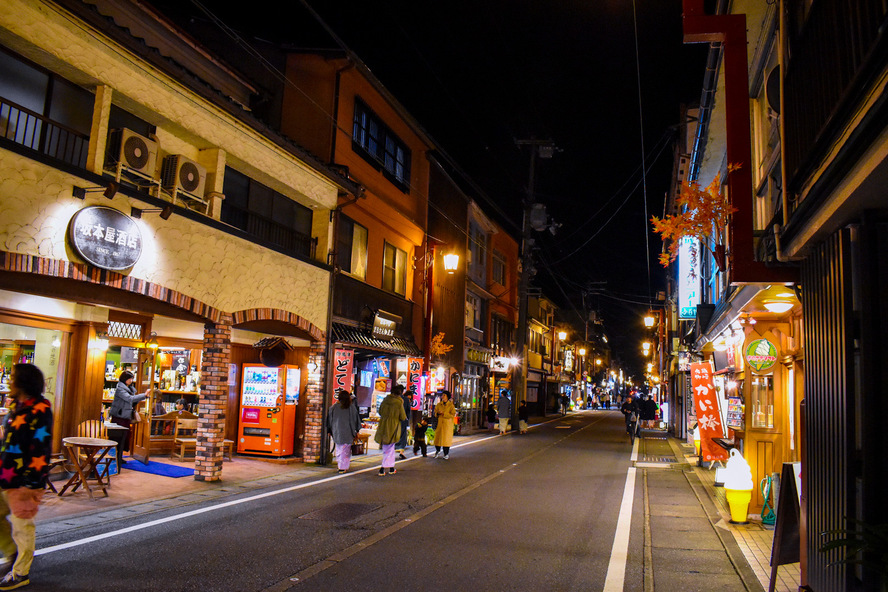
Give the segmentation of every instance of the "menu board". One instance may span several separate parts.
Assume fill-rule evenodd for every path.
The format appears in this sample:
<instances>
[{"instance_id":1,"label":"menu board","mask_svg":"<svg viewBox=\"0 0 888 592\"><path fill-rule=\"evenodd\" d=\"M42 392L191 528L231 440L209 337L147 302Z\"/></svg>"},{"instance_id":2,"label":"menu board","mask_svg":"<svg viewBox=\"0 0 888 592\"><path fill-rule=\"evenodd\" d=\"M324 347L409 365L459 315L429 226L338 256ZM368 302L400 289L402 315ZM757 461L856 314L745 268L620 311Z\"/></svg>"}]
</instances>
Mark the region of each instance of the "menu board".
<instances>
[{"instance_id":1,"label":"menu board","mask_svg":"<svg viewBox=\"0 0 888 592\"><path fill-rule=\"evenodd\" d=\"M729 397L728 399L727 420L727 425L731 428L743 431L744 427L744 406L740 397Z\"/></svg>"}]
</instances>

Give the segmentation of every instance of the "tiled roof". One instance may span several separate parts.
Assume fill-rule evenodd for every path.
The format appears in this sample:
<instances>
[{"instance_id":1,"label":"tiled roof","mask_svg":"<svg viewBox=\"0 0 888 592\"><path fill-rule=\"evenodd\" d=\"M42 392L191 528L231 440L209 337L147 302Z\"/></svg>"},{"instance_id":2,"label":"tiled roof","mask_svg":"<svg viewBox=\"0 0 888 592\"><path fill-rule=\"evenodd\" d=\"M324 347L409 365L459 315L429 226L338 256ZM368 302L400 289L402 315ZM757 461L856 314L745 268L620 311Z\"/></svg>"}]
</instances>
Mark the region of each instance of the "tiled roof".
<instances>
[{"instance_id":1,"label":"tiled roof","mask_svg":"<svg viewBox=\"0 0 888 592\"><path fill-rule=\"evenodd\" d=\"M422 356L422 352L413 341L396 336L390 341L386 341L372 337L371 331L335 322L332 325L333 341L347 345L384 352L416 357Z\"/></svg>"}]
</instances>

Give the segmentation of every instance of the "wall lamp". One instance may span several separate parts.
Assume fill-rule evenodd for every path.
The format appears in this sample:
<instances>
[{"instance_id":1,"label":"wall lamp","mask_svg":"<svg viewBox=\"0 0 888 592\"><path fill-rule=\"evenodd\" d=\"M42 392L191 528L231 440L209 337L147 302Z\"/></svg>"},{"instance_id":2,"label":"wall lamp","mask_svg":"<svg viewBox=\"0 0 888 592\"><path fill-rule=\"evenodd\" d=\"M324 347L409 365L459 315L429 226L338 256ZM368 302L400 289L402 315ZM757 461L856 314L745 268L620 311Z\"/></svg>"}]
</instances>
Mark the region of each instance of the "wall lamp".
<instances>
[{"instance_id":1,"label":"wall lamp","mask_svg":"<svg viewBox=\"0 0 888 592\"><path fill-rule=\"evenodd\" d=\"M159 213L161 219L168 220L171 216L173 212L173 205L168 205L163 208L156 208L142 209L134 207L131 208L131 217L141 220L142 214L151 213Z\"/></svg>"},{"instance_id":2,"label":"wall lamp","mask_svg":"<svg viewBox=\"0 0 888 592\"><path fill-rule=\"evenodd\" d=\"M75 186L72 187L72 195L77 198L82 200L85 199L87 193L91 193L102 192L104 197L111 199L115 196L119 188L119 183L113 180L109 180L105 187L86 188Z\"/></svg>"},{"instance_id":3,"label":"wall lamp","mask_svg":"<svg viewBox=\"0 0 888 592\"><path fill-rule=\"evenodd\" d=\"M159 344L157 338L157 333L152 331L149 336L149 339L146 344L148 348L155 351L159 348Z\"/></svg>"}]
</instances>

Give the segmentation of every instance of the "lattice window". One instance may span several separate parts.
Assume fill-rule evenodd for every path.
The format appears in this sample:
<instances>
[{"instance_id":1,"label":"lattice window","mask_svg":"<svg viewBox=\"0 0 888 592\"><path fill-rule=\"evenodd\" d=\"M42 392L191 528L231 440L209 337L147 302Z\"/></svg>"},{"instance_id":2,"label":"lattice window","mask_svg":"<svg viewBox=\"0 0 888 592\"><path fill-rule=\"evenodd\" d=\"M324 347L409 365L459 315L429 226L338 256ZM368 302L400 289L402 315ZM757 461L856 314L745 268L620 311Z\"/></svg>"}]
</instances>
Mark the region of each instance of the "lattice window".
<instances>
[{"instance_id":1,"label":"lattice window","mask_svg":"<svg viewBox=\"0 0 888 592\"><path fill-rule=\"evenodd\" d=\"M108 327L108 336L112 337L129 339L138 341L142 341L143 339L142 335L144 327L143 325L139 324L126 323L117 321L110 321Z\"/></svg>"}]
</instances>

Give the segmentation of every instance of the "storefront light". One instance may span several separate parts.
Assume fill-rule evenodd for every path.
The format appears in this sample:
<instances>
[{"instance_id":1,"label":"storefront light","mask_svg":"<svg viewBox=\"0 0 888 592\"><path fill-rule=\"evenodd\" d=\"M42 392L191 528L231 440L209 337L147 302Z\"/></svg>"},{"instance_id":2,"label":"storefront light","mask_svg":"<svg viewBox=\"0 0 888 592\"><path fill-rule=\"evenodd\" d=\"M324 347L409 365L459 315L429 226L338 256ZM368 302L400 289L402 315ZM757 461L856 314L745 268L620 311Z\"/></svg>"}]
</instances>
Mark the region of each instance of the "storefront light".
<instances>
[{"instance_id":1,"label":"storefront light","mask_svg":"<svg viewBox=\"0 0 888 592\"><path fill-rule=\"evenodd\" d=\"M459 255L454 253L449 253L444 255L443 254L444 270L449 274L454 274L458 268L459 260Z\"/></svg>"},{"instance_id":2,"label":"storefront light","mask_svg":"<svg viewBox=\"0 0 888 592\"><path fill-rule=\"evenodd\" d=\"M790 310L793 306L793 302L779 301L772 301L770 302L765 302L764 305L766 309L773 313L781 314L786 312Z\"/></svg>"},{"instance_id":3,"label":"storefront light","mask_svg":"<svg viewBox=\"0 0 888 592\"><path fill-rule=\"evenodd\" d=\"M714 344L714 350L721 352L726 351L728 348L727 342L725 338L721 336Z\"/></svg>"},{"instance_id":4,"label":"storefront light","mask_svg":"<svg viewBox=\"0 0 888 592\"><path fill-rule=\"evenodd\" d=\"M559 340L564 341L567 337L567 332L565 331L560 331L559 330L558 335Z\"/></svg>"}]
</instances>

